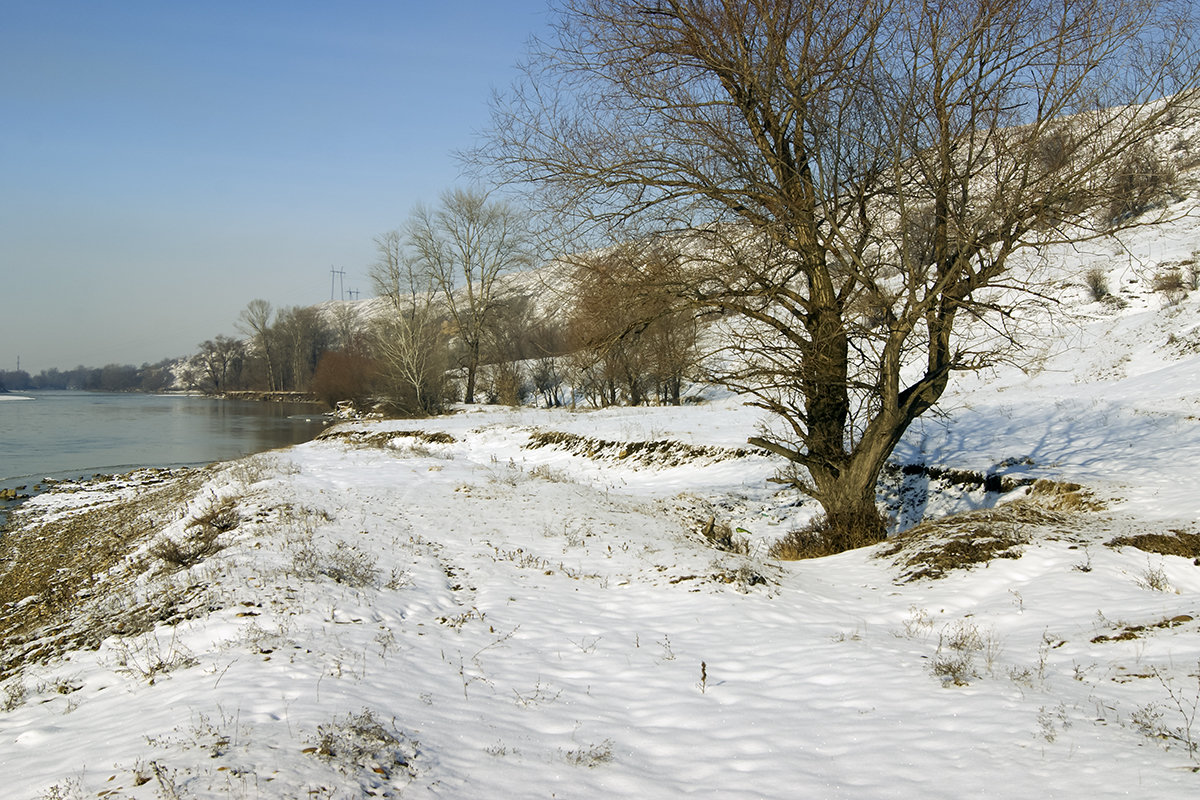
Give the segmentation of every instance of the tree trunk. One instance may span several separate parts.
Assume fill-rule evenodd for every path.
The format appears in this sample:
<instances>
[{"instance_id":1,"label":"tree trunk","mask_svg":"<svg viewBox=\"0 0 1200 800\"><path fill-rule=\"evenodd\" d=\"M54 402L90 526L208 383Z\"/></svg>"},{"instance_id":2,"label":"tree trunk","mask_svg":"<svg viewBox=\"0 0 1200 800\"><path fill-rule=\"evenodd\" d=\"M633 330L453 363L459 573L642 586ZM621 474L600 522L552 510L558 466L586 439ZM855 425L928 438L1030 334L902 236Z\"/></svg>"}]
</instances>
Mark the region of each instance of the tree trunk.
<instances>
[{"instance_id":1,"label":"tree trunk","mask_svg":"<svg viewBox=\"0 0 1200 800\"><path fill-rule=\"evenodd\" d=\"M474 398L476 382L476 375L477 369L474 363L467 365L467 380L464 397L464 403L471 404L475 402Z\"/></svg>"},{"instance_id":2,"label":"tree trunk","mask_svg":"<svg viewBox=\"0 0 1200 800\"><path fill-rule=\"evenodd\" d=\"M478 341L468 344L467 380L464 398L464 403L469 404L474 404L475 400L475 393L478 367L480 359L480 346Z\"/></svg>"},{"instance_id":3,"label":"tree trunk","mask_svg":"<svg viewBox=\"0 0 1200 800\"><path fill-rule=\"evenodd\" d=\"M860 457L850 459L843 468L830 470L816 469L809 470L817 489L817 498L823 507L826 519L822 535L830 552L839 552L876 543L886 537L886 521L876 505L876 487L881 466Z\"/></svg>"}]
</instances>

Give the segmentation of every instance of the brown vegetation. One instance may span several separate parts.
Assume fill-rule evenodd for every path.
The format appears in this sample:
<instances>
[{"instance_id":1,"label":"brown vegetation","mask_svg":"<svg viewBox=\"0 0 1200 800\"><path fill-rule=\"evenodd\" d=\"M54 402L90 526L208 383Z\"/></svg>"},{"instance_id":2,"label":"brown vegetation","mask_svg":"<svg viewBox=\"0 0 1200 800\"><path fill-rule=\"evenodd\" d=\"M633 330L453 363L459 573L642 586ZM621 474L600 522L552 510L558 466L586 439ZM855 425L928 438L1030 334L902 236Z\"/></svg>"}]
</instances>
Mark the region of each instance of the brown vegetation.
<instances>
[{"instance_id":1,"label":"brown vegetation","mask_svg":"<svg viewBox=\"0 0 1200 800\"><path fill-rule=\"evenodd\" d=\"M136 633L177 615L187 592L167 597L139 598L130 592L129 602L103 620L82 619L75 613L95 591L113 593L140 572L130 556L150 539L161 525L179 517L206 477L202 472L165 473L158 471L142 471L126 477L104 481L104 488L113 488L113 480L138 487L135 495L106 494L102 500L66 513L45 511L28 506L14 513L0 540L0 680L25 663L43 660L72 647L97 647L105 637L114 633ZM61 486L56 491L86 491L90 486Z\"/></svg>"}]
</instances>

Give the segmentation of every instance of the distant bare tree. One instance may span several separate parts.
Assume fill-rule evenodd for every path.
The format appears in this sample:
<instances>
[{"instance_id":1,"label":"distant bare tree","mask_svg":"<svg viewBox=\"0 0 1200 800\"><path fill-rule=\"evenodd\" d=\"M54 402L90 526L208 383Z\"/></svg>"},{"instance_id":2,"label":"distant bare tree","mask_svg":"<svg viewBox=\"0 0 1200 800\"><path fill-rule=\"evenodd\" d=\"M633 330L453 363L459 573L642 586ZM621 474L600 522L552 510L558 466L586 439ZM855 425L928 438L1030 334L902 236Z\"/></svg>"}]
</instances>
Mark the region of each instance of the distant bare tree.
<instances>
[{"instance_id":1,"label":"distant bare tree","mask_svg":"<svg viewBox=\"0 0 1200 800\"><path fill-rule=\"evenodd\" d=\"M281 310L277 316L277 322L273 329L278 337L281 363L288 369L280 388L298 391L309 390L311 380L322 355L330 348L333 340L333 332L326 324L317 308L296 306Z\"/></svg>"},{"instance_id":2,"label":"distant bare tree","mask_svg":"<svg viewBox=\"0 0 1200 800\"><path fill-rule=\"evenodd\" d=\"M432 288L428 279L419 274L405 252L402 234L399 230L390 230L374 238L377 256L375 262L370 266L368 274L377 295L388 299L393 308L416 308L420 295L428 295Z\"/></svg>"},{"instance_id":3,"label":"distant bare tree","mask_svg":"<svg viewBox=\"0 0 1200 800\"><path fill-rule=\"evenodd\" d=\"M335 345L339 350L361 354L365 346L362 320L360 316L360 306L356 303L343 301L332 305L330 312L332 319L332 329Z\"/></svg>"},{"instance_id":4,"label":"distant bare tree","mask_svg":"<svg viewBox=\"0 0 1200 800\"><path fill-rule=\"evenodd\" d=\"M683 380L694 368L697 360L695 310L669 288L679 281L682 263L678 255L663 247L638 243L608 248L576 259L577 267L571 284L574 303L568 320L576 347L594 352L594 361L584 372L604 386L605 403L616 403L618 386L623 389L627 401L634 406L651 399L652 390L661 402L679 403Z\"/></svg>"},{"instance_id":5,"label":"distant bare tree","mask_svg":"<svg viewBox=\"0 0 1200 800\"><path fill-rule=\"evenodd\" d=\"M431 274L421 269L405 252L399 231L389 231L375 239L378 256L369 273L377 295L388 300L387 314L376 319L372 327L372 351L376 357L380 388L395 412L408 415L429 415L441 410L446 398L446 372L449 366L447 335L442 330L442 318L438 311L436 285Z\"/></svg>"},{"instance_id":6,"label":"distant bare tree","mask_svg":"<svg viewBox=\"0 0 1200 800\"><path fill-rule=\"evenodd\" d=\"M507 202L491 200L487 192L471 189L455 189L444 194L437 209L419 205L404 228L414 271L429 278L441 298L463 351L463 362L467 375L464 402L473 403L484 338L496 312L502 275L528 266L532 260L531 240L525 217Z\"/></svg>"},{"instance_id":7,"label":"distant bare tree","mask_svg":"<svg viewBox=\"0 0 1200 800\"><path fill-rule=\"evenodd\" d=\"M1050 243L1074 241L1157 220L1159 216L1104 214L1131 186L1126 164L1167 131L1182 135L1195 120L1200 71L1195 8L1182 0L617 0L562 0L553 37L535 46L522 82L496 106L494 136L479 155L540 190L545 209L598 242L641 242L670 232L683 265L665 287L697 308L718 311L731 335L720 380L751 397L779 423L751 441L795 465L786 477L821 502L827 514L824 546L831 552L878 540L886 529L874 503L879 470L911 423L940 399L953 372L979 368L1010 352L1017 304L1046 290L1016 266Z\"/></svg>"},{"instance_id":8,"label":"distant bare tree","mask_svg":"<svg viewBox=\"0 0 1200 800\"><path fill-rule=\"evenodd\" d=\"M213 340L207 340L199 345L197 356L202 370L203 377L212 392L218 394L236 387L245 355L244 345L242 341L218 334Z\"/></svg>"},{"instance_id":9,"label":"distant bare tree","mask_svg":"<svg viewBox=\"0 0 1200 800\"><path fill-rule=\"evenodd\" d=\"M273 309L270 303L262 298L250 301L235 324L236 329L248 337L253 348L265 361L269 390L274 391L279 388L277 377L276 357L272 324Z\"/></svg>"}]
</instances>

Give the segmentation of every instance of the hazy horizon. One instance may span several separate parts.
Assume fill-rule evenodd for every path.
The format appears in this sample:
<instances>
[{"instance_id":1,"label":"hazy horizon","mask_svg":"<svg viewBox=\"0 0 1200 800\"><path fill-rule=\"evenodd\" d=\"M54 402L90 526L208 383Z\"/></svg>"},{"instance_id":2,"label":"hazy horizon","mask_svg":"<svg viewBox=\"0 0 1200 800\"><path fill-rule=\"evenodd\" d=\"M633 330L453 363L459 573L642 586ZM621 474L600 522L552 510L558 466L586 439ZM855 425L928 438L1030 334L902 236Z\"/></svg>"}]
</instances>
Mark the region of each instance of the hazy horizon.
<instances>
[{"instance_id":1,"label":"hazy horizon","mask_svg":"<svg viewBox=\"0 0 1200 800\"><path fill-rule=\"evenodd\" d=\"M138 365L189 354L205 339L234 332L233 323L248 301L262 297L278 308L330 300L332 267L346 272L334 291L370 296L367 268L374 258L373 237L402 223L416 202L435 202L442 191L462 183L454 150L469 147L488 122L491 91L509 85L528 38L545 26L545 0L494 3L471 0L445 5L369 2L333 6L304 2L172 4L134 3L51 2L10 5L0 36L0 83L7 123L0 129L0 275L5 303L0 319L0 370L39 371L116 363Z\"/></svg>"}]
</instances>

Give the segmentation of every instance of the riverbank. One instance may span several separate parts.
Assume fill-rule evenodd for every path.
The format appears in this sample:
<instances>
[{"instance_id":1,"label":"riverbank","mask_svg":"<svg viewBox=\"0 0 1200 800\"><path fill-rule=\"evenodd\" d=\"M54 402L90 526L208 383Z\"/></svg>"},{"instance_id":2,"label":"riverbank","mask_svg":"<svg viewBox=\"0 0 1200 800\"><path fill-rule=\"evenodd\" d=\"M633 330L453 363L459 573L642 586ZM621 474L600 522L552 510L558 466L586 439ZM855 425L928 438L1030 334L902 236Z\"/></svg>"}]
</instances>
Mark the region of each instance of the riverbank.
<instances>
[{"instance_id":1,"label":"riverbank","mask_svg":"<svg viewBox=\"0 0 1200 800\"><path fill-rule=\"evenodd\" d=\"M262 796L625 796L954 798L987 794L1002 784L1010 794L1191 797L1196 789L1190 736L1170 698L1194 691L1200 650L1200 571L1186 558L1138 550L1136 534L1188 529L1096 476L1095 454L1064 448L1057 466L1026 466L1033 478L1086 477L1089 503L1063 504L1054 492L995 495L929 479L923 499L897 485L898 517L919 501L932 517L976 509L879 546L810 562L779 562L765 555L769 544L817 513L813 503L767 482L780 464L743 446L760 420L731 397L685 408L617 409L584 413L488 408L433 420L339 424L312 442L180 474L153 474L44 494L26 503L0 573L0 607L9 632L0 649L0 764L19 798L106 792L127 798ZM977 398L972 412L954 417L955 442L986 435L1010 453L1024 449L1010 409ZM1058 396L1024 394L1027 411L1053 430L1079 413ZM1182 470L1177 432L1169 445L1143 436L1143 451ZM1127 432L1140 415L1112 410L1108 425ZM1108 475L1128 474L1130 453L1109 455ZM967 467L969 447L935 462L944 469ZM962 556L985 539L998 545L981 558ZM45 554L36 569L16 570L30 552Z\"/></svg>"},{"instance_id":2,"label":"riverbank","mask_svg":"<svg viewBox=\"0 0 1200 800\"><path fill-rule=\"evenodd\" d=\"M262 402L308 404L325 406L315 396L308 392L280 391L240 390L221 392L218 396L225 399L234 400Z\"/></svg>"},{"instance_id":3,"label":"riverbank","mask_svg":"<svg viewBox=\"0 0 1200 800\"><path fill-rule=\"evenodd\" d=\"M882 797L910 800L991 796L1190 798L1196 794L1200 745L1193 714L1200 689L1200 508L1192 477L1200 473L1200 301L1166 302L1131 268L1127 253L1153 250L1159 260L1184 258L1197 238L1190 229L1113 255L1071 253L1055 312L1024 369L1002 366L958 377L936 410L908 430L877 490L894 532L883 544L807 562L778 561L770 548L820 513L814 501L771 480L785 464L744 444L772 421L717 390L689 407L579 411L471 407L436 419L341 423L311 441L179 473L47 492L24 503L0 549L0 723L0 770L16 798L444 797ZM1081 276L1101 264L1117 300L1090 301ZM227 416L234 401L212 401L217 416Z\"/></svg>"},{"instance_id":4,"label":"riverbank","mask_svg":"<svg viewBox=\"0 0 1200 800\"><path fill-rule=\"evenodd\" d=\"M0 500L0 525L14 503L36 492L46 479L75 480L99 474L123 474L140 467L198 466L237 458L252 453L306 441L321 432L332 421L309 404L231 400L189 395L73 392L56 390L29 393L30 400L0 400L0 489L10 500Z\"/></svg>"}]
</instances>

